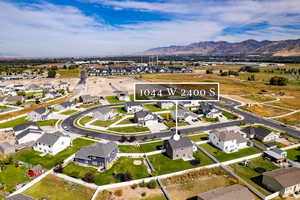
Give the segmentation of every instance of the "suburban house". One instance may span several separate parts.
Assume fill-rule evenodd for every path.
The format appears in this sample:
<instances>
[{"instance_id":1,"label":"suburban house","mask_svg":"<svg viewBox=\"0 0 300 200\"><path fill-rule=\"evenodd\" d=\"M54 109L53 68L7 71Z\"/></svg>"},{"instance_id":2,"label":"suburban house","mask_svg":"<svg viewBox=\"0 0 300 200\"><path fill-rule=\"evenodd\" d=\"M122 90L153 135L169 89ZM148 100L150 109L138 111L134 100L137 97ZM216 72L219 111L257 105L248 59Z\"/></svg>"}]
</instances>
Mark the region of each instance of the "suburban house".
<instances>
[{"instance_id":1,"label":"suburban house","mask_svg":"<svg viewBox=\"0 0 300 200\"><path fill-rule=\"evenodd\" d=\"M251 127L251 126L241 130L246 134L248 138L254 138L260 141L265 142L269 142L274 141L279 138L279 134L276 134L274 133L270 130L266 128L262 127Z\"/></svg>"},{"instance_id":2,"label":"suburban house","mask_svg":"<svg viewBox=\"0 0 300 200\"><path fill-rule=\"evenodd\" d=\"M183 107L184 108L190 107L199 106L199 101L194 100L192 101L183 101L179 102L179 106Z\"/></svg>"},{"instance_id":3,"label":"suburban house","mask_svg":"<svg viewBox=\"0 0 300 200\"><path fill-rule=\"evenodd\" d=\"M61 93L60 93L53 91L47 91L49 90L45 91L45 97L43 98L56 98L62 96Z\"/></svg>"},{"instance_id":4,"label":"suburban house","mask_svg":"<svg viewBox=\"0 0 300 200\"><path fill-rule=\"evenodd\" d=\"M50 110L49 112L48 108L44 107L37 109L33 111L28 114L27 119L28 120L33 122L46 120L49 114L50 114Z\"/></svg>"},{"instance_id":5,"label":"suburban house","mask_svg":"<svg viewBox=\"0 0 300 200\"><path fill-rule=\"evenodd\" d=\"M25 90L25 86L20 84L18 85L14 85L13 87L15 91L18 91Z\"/></svg>"},{"instance_id":6,"label":"suburban house","mask_svg":"<svg viewBox=\"0 0 300 200\"><path fill-rule=\"evenodd\" d=\"M84 104L94 104L99 103L100 99L100 98L96 96L87 95L83 95L79 97L79 101L83 103Z\"/></svg>"},{"instance_id":7,"label":"suburban house","mask_svg":"<svg viewBox=\"0 0 300 200\"><path fill-rule=\"evenodd\" d=\"M72 109L70 108L74 105L73 104L72 102L62 102L64 103L57 104L52 107L56 110L57 110L61 111L69 109Z\"/></svg>"},{"instance_id":8,"label":"suburban house","mask_svg":"<svg viewBox=\"0 0 300 200\"><path fill-rule=\"evenodd\" d=\"M44 89L52 89L53 87L54 86L50 83L44 83L41 87Z\"/></svg>"},{"instance_id":9,"label":"suburban house","mask_svg":"<svg viewBox=\"0 0 300 200\"><path fill-rule=\"evenodd\" d=\"M166 151L166 153L171 159L176 160L178 159L189 160L193 159L193 144L189 138L185 136L186 137L181 137L177 134L176 134L170 139L165 141L164 144Z\"/></svg>"},{"instance_id":10,"label":"suburban house","mask_svg":"<svg viewBox=\"0 0 300 200\"><path fill-rule=\"evenodd\" d=\"M209 135L209 142L220 149L226 153L230 153L238 151L239 149L246 148L247 146L247 141L241 134L236 131L224 129L220 129L222 130L212 130Z\"/></svg>"},{"instance_id":11,"label":"suburban house","mask_svg":"<svg viewBox=\"0 0 300 200\"><path fill-rule=\"evenodd\" d=\"M6 198L4 199L6 200L36 200L26 195L19 193L20 194L16 194L8 197Z\"/></svg>"},{"instance_id":12,"label":"suburban house","mask_svg":"<svg viewBox=\"0 0 300 200\"><path fill-rule=\"evenodd\" d=\"M33 144L36 140L42 136L43 132L43 131L40 127L33 125L25 124L24 126L25 128L21 130L17 131L14 132L16 143L16 144L23 145L29 145L29 146Z\"/></svg>"},{"instance_id":13,"label":"suburban house","mask_svg":"<svg viewBox=\"0 0 300 200\"><path fill-rule=\"evenodd\" d=\"M202 103L198 111L198 114L202 115L207 118L217 118L222 117L222 112L214 106L212 104L204 103Z\"/></svg>"},{"instance_id":14,"label":"suburban house","mask_svg":"<svg viewBox=\"0 0 300 200\"><path fill-rule=\"evenodd\" d=\"M253 200L257 199L254 194L253 194L249 191L247 187L237 184L226 187L220 187L210 191L202 193L197 196L197 200L235 200L233 199L240 200Z\"/></svg>"},{"instance_id":15,"label":"suburban house","mask_svg":"<svg viewBox=\"0 0 300 200\"><path fill-rule=\"evenodd\" d=\"M134 122L139 124L140 125L146 126L149 125L154 125L158 123L158 119L157 115L152 113L153 112L147 111L138 111L140 112L136 112L134 116Z\"/></svg>"},{"instance_id":16,"label":"suburban house","mask_svg":"<svg viewBox=\"0 0 300 200\"><path fill-rule=\"evenodd\" d=\"M54 132L56 133L45 133L37 140L33 146L33 149L36 151L49 154L52 155L54 155L65 149L71 145L71 137L63 134L64 133L58 132Z\"/></svg>"},{"instance_id":17,"label":"suburban house","mask_svg":"<svg viewBox=\"0 0 300 200\"><path fill-rule=\"evenodd\" d=\"M113 120L118 113L115 110L108 107L103 107L99 108L94 111L93 112L93 118L101 121Z\"/></svg>"},{"instance_id":18,"label":"suburban house","mask_svg":"<svg viewBox=\"0 0 300 200\"><path fill-rule=\"evenodd\" d=\"M60 82L58 86L59 89L63 90L67 90L69 87L69 83L65 82Z\"/></svg>"},{"instance_id":19,"label":"suburban house","mask_svg":"<svg viewBox=\"0 0 300 200\"><path fill-rule=\"evenodd\" d=\"M8 97L4 100L6 104L10 104L14 105L18 103L18 102L22 103L24 101L24 97L22 96L10 96Z\"/></svg>"},{"instance_id":20,"label":"suburban house","mask_svg":"<svg viewBox=\"0 0 300 200\"><path fill-rule=\"evenodd\" d=\"M174 105L174 103L173 102L165 101L159 101L158 103L157 101L157 106L160 108L165 109L169 109L173 107Z\"/></svg>"},{"instance_id":21,"label":"suburban house","mask_svg":"<svg viewBox=\"0 0 300 200\"><path fill-rule=\"evenodd\" d=\"M143 108L141 104L136 102L126 102L125 104L125 108L126 112L131 113L135 113L140 111L144 109Z\"/></svg>"},{"instance_id":22,"label":"suburban house","mask_svg":"<svg viewBox=\"0 0 300 200\"><path fill-rule=\"evenodd\" d=\"M287 152L282 150L276 146L274 146L267 148L267 150L263 152L263 157L267 157L269 158L273 161L277 163L280 163L285 161L287 157Z\"/></svg>"},{"instance_id":23,"label":"suburban house","mask_svg":"<svg viewBox=\"0 0 300 200\"><path fill-rule=\"evenodd\" d=\"M123 101L130 101L130 98L127 91L117 91L115 92L118 100Z\"/></svg>"},{"instance_id":24,"label":"suburban house","mask_svg":"<svg viewBox=\"0 0 300 200\"><path fill-rule=\"evenodd\" d=\"M105 144L103 143L96 143L92 145L83 147L75 154L74 161L79 164L85 165L89 165L98 167L102 170L104 170L110 168L117 157L118 150L118 146L115 142L110 142Z\"/></svg>"},{"instance_id":25,"label":"suburban house","mask_svg":"<svg viewBox=\"0 0 300 200\"><path fill-rule=\"evenodd\" d=\"M11 155L11 154L15 153L15 146L7 142L2 142L4 143L0 143L0 151L3 156Z\"/></svg>"},{"instance_id":26,"label":"suburban house","mask_svg":"<svg viewBox=\"0 0 300 200\"><path fill-rule=\"evenodd\" d=\"M27 87L28 92L36 92L41 91L41 89L38 85L34 84L30 85Z\"/></svg>"},{"instance_id":27,"label":"suburban house","mask_svg":"<svg viewBox=\"0 0 300 200\"><path fill-rule=\"evenodd\" d=\"M290 168L283 168L263 173L262 184L268 189L273 192L280 192L280 196L285 197L291 195L293 195L300 192L300 168L292 167Z\"/></svg>"},{"instance_id":28,"label":"suburban house","mask_svg":"<svg viewBox=\"0 0 300 200\"><path fill-rule=\"evenodd\" d=\"M192 124L197 121L199 120L197 114L194 113L188 110L182 109L178 109L177 114L178 116L177 117L178 121L184 121L189 123ZM172 110L171 112L171 116L174 121L176 120L176 110Z\"/></svg>"}]
</instances>

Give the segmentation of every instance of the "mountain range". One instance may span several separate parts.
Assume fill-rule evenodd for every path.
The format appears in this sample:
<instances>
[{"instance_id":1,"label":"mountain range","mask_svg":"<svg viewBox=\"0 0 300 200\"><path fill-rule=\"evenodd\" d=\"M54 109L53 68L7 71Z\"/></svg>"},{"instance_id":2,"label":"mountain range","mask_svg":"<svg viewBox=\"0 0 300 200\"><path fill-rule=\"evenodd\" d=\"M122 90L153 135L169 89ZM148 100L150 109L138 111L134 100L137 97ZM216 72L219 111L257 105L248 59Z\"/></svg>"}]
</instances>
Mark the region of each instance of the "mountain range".
<instances>
[{"instance_id":1,"label":"mountain range","mask_svg":"<svg viewBox=\"0 0 300 200\"><path fill-rule=\"evenodd\" d=\"M261 41L250 39L240 42L213 41L207 41L192 43L187 45L177 46L173 45L173 46L153 48L143 52L144 55L169 55L188 54L211 55L236 55L259 56L265 55L280 56L300 56L300 39L294 40L289 40L271 41L267 40Z\"/></svg>"}]
</instances>

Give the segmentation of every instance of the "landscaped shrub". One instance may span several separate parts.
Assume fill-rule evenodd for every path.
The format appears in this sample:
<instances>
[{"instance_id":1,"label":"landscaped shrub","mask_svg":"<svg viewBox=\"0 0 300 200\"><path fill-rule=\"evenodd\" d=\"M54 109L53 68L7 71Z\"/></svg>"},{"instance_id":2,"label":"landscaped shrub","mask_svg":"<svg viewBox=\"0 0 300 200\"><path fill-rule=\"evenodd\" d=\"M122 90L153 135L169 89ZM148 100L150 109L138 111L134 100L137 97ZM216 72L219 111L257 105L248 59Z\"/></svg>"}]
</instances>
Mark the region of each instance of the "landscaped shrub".
<instances>
[{"instance_id":1,"label":"landscaped shrub","mask_svg":"<svg viewBox=\"0 0 300 200\"><path fill-rule=\"evenodd\" d=\"M155 180L151 180L151 181L147 183L147 188L151 189L155 189L157 186L157 182Z\"/></svg>"},{"instance_id":2,"label":"landscaped shrub","mask_svg":"<svg viewBox=\"0 0 300 200\"><path fill-rule=\"evenodd\" d=\"M133 189L135 189L139 186L136 184L135 184L131 185L132 190Z\"/></svg>"},{"instance_id":3,"label":"landscaped shrub","mask_svg":"<svg viewBox=\"0 0 300 200\"><path fill-rule=\"evenodd\" d=\"M83 180L90 183L94 183L95 181L95 175L93 173L89 172L87 172L83 178Z\"/></svg>"}]
</instances>

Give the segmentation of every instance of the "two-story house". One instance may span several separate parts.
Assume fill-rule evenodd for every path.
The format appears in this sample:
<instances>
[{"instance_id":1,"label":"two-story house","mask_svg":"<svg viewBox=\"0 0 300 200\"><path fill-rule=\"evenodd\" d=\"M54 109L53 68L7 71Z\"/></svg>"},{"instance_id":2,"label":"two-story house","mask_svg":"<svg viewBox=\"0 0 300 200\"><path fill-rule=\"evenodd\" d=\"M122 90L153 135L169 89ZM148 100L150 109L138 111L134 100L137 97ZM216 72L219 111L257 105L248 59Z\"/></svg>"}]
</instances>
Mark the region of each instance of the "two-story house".
<instances>
[{"instance_id":1,"label":"two-story house","mask_svg":"<svg viewBox=\"0 0 300 200\"><path fill-rule=\"evenodd\" d=\"M193 159L193 144L189 138L187 137L181 137L177 134L176 134L170 139L165 141L164 144L166 151L166 153L171 159L176 160L178 159L189 160Z\"/></svg>"},{"instance_id":2,"label":"two-story house","mask_svg":"<svg viewBox=\"0 0 300 200\"><path fill-rule=\"evenodd\" d=\"M135 113L140 111L144 109L143 108L141 104L136 102L126 102L125 104L125 108L126 112L131 113Z\"/></svg>"}]
</instances>

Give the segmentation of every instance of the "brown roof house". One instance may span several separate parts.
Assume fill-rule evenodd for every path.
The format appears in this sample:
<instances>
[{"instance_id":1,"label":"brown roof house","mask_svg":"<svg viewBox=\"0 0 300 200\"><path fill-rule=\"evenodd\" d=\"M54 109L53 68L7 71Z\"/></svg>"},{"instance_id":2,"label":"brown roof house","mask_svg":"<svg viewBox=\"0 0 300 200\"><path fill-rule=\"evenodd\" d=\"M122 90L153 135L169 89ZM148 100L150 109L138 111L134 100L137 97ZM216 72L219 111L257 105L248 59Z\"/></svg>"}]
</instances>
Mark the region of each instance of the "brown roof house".
<instances>
[{"instance_id":1,"label":"brown roof house","mask_svg":"<svg viewBox=\"0 0 300 200\"><path fill-rule=\"evenodd\" d=\"M199 200L255 200L256 198L247 188L241 185L237 184L227 187L222 187L203 193L199 194L197 198Z\"/></svg>"},{"instance_id":2,"label":"brown roof house","mask_svg":"<svg viewBox=\"0 0 300 200\"><path fill-rule=\"evenodd\" d=\"M300 168L292 167L291 168L287 168L279 169L263 173L263 177L262 182L264 186L268 189L273 192L280 192L280 196L285 197L291 195L293 195L300 192Z\"/></svg>"}]
</instances>

